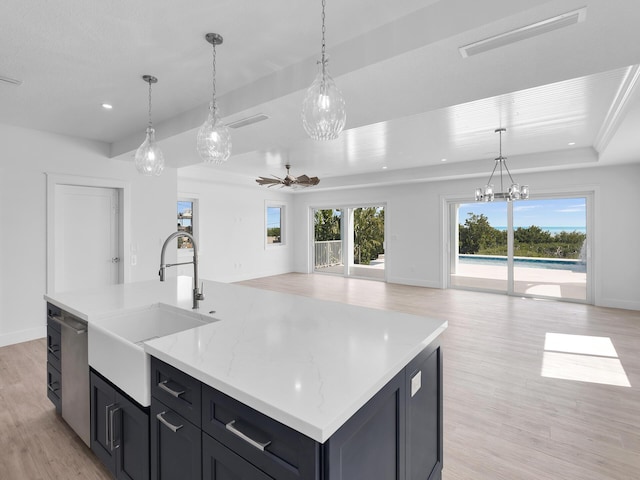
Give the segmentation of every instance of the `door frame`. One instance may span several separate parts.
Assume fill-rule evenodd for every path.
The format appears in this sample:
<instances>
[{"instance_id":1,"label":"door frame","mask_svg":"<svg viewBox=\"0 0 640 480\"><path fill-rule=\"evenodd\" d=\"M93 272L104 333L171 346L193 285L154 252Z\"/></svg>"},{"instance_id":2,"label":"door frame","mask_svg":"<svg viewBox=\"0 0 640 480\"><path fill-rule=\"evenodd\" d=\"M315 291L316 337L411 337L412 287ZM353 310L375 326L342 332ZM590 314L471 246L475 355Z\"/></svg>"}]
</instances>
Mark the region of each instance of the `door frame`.
<instances>
[{"instance_id":1,"label":"door frame","mask_svg":"<svg viewBox=\"0 0 640 480\"><path fill-rule=\"evenodd\" d=\"M587 251L586 256L587 273L586 300L568 299L531 295L520 293L515 293L513 289L513 232L509 232L508 247L508 265L507 270L508 274L506 295L515 296L547 299L561 301L567 301L575 303L596 304L595 294L596 290L596 263L594 256L594 248L597 236L595 228L595 218L596 202L599 188L595 186L587 186L583 187L566 187L560 191L556 189L541 189L530 196L532 200L558 199L570 197L584 197L586 202ZM455 226L451 215L452 205L463 203L475 203L471 198L457 195L440 195L442 244L441 269L442 274L441 281L442 288L451 288L450 281L452 250L454 246L451 242ZM509 225L513 224L512 212L509 208L507 212Z\"/></svg>"},{"instance_id":2,"label":"door frame","mask_svg":"<svg viewBox=\"0 0 640 480\"><path fill-rule=\"evenodd\" d=\"M131 281L130 252L123 247L130 244L131 194L131 187L129 182L116 179L78 176L45 172L47 185L46 190L46 235L47 239L46 284L46 293L52 293L56 291L55 278L55 200L55 194L56 186L61 185L106 188L116 189L118 193L119 217L118 249L122 260L118 265L118 283L127 283Z\"/></svg>"}]
</instances>

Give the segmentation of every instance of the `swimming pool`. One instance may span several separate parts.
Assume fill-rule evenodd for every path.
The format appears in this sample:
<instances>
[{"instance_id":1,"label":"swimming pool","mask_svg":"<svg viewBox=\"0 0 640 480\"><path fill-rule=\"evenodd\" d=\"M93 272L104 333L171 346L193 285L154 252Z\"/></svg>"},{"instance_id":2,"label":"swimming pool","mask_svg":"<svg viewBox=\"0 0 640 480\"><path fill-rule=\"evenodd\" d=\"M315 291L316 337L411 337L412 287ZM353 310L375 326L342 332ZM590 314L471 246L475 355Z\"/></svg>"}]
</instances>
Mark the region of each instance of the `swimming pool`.
<instances>
[{"instance_id":1,"label":"swimming pool","mask_svg":"<svg viewBox=\"0 0 640 480\"><path fill-rule=\"evenodd\" d=\"M586 272L586 263L579 259L557 259L545 258L523 257L514 257L514 267L535 268L561 270L568 270L582 273ZM461 264L476 265L482 265L507 266L507 257L503 256L475 255L465 254L459 254L458 258Z\"/></svg>"}]
</instances>

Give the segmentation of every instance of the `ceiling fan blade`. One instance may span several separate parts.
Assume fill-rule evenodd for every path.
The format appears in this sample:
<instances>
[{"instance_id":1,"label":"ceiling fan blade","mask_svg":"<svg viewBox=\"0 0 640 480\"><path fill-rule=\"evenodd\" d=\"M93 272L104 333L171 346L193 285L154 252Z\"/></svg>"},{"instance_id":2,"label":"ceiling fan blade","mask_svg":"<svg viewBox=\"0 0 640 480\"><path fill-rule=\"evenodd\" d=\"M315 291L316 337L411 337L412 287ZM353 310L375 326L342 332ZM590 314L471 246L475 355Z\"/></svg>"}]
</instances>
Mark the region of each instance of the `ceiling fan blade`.
<instances>
[{"instance_id":1,"label":"ceiling fan blade","mask_svg":"<svg viewBox=\"0 0 640 480\"><path fill-rule=\"evenodd\" d=\"M281 179L275 178L260 177L255 181L260 185L266 185L270 186L283 183Z\"/></svg>"},{"instance_id":2,"label":"ceiling fan blade","mask_svg":"<svg viewBox=\"0 0 640 480\"><path fill-rule=\"evenodd\" d=\"M297 183L308 183L309 181L309 177L306 175L300 175L302 176L298 176L296 180Z\"/></svg>"}]
</instances>

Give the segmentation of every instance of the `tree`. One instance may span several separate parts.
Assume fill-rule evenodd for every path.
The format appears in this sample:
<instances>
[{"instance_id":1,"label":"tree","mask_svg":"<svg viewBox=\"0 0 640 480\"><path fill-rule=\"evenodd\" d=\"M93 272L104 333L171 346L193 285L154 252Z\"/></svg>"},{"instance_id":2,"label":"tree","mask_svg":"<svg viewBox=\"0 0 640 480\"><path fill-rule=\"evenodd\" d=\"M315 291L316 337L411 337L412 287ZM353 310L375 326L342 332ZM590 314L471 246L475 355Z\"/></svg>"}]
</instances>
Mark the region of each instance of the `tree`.
<instances>
[{"instance_id":1,"label":"tree","mask_svg":"<svg viewBox=\"0 0 640 480\"><path fill-rule=\"evenodd\" d=\"M505 247L505 255L506 253L506 232L501 232L490 225L487 217L483 214L477 215L470 212L467 219L465 221L464 225L459 225L459 253L464 254L476 254L482 250L491 249L496 249L496 247Z\"/></svg>"},{"instance_id":2,"label":"tree","mask_svg":"<svg viewBox=\"0 0 640 480\"><path fill-rule=\"evenodd\" d=\"M369 207L367 208L356 208L354 211L354 263L358 264L369 265L371 260L377 259L379 254L384 252L384 208Z\"/></svg>"},{"instance_id":3,"label":"tree","mask_svg":"<svg viewBox=\"0 0 640 480\"><path fill-rule=\"evenodd\" d=\"M340 240L341 236L341 216L336 214L333 209L324 209L322 210L316 210L314 217L314 229L315 241L323 241Z\"/></svg>"}]
</instances>

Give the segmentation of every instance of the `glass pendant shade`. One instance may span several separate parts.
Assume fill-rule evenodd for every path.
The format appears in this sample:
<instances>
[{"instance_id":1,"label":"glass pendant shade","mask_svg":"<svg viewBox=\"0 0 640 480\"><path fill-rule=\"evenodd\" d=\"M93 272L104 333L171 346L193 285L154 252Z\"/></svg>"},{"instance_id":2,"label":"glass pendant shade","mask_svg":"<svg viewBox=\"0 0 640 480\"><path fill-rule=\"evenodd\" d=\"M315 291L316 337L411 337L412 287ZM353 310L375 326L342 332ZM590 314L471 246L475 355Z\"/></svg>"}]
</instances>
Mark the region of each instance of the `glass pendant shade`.
<instances>
[{"instance_id":1,"label":"glass pendant shade","mask_svg":"<svg viewBox=\"0 0 640 480\"><path fill-rule=\"evenodd\" d=\"M327 70L326 62L320 62L319 71L313 83L307 90L302 109L302 118L304 129L311 138L317 140L329 140L336 139L344 128L346 120L345 100Z\"/></svg>"},{"instance_id":2,"label":"glass pendant shade","mask_svg":"<svg viewBox=\"0 0 640 480\"><path fill-rule=\"evenodd\" d=\"M218 109L214 102L210 102L209 116L199 129L197 137L197 150L202 160L206 163L219 165L227 161L230 156L232 144L231 137L228 127L224 125L218 113Z\"/></svg>"},{"instance_id":3,"label":"glass pendant shade","mask_svg":"<svg viewBox=\"0 0 640 480\"><path fill-rule=\"evenodd\" d=\"M155 140L155 131L152 127L148 127L146 131L146 137L144 141L136 151L134 159L135 166L139 173L148 176L159 176L164 169L164 158L163 154Z\"/></svg>"}]
</instances>

